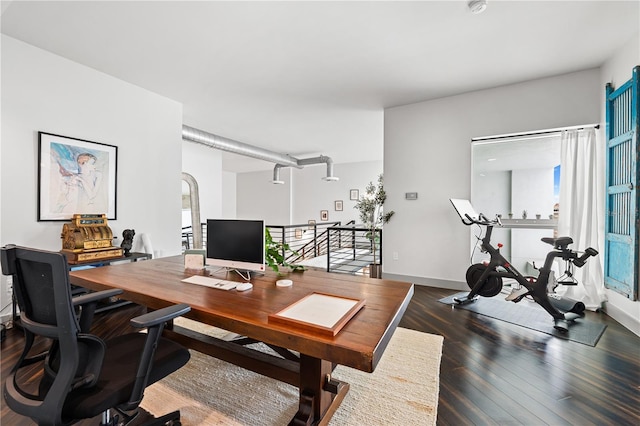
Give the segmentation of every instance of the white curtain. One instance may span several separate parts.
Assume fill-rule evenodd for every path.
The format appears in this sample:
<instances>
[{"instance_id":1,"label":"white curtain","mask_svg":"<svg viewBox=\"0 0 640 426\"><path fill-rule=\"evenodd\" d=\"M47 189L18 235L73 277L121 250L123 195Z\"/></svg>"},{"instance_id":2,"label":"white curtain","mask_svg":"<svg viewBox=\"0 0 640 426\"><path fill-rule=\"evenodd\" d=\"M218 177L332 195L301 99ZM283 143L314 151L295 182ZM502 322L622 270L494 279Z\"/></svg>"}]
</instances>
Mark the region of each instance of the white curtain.
<instances>
[{"instance_id":1,"label":"white curtain","mask_svg":"<svg viewBox=\"0 0 640 426\"><path fill-rule=\"evenodd\" d=\"M603 190L605 170L605 166L596 141L596 132L594 128L563 131L561 137L561 162L559 204L558 236L570 236L574 242L570 247L575 250L583 251L590 246L600 253L596 258L591 257L582 268L574 268L574 276L578 281L578 286L560 286L557 290L568 297L583 302L588 309L593 310L598 309L606 299L602 263L598 257L604 256L599 243L604 233L604 207L605 203Z\"/></svg>"}]
</instances>

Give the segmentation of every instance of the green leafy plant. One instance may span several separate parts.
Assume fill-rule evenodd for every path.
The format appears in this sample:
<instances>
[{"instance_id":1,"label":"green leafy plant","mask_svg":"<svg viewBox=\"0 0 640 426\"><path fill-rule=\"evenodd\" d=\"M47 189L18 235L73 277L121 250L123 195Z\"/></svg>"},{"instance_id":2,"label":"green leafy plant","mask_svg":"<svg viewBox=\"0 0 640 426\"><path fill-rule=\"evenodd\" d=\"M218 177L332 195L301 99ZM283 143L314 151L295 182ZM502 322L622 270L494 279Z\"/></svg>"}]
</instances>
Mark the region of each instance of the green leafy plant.
<instances>
[{"instance_id":1,"label":"green leafy plant","mask_svg":"<svg viewBox=\"0 0 640 426\"><path fill-rule=\"evenodd\" d=\"M265 260L268 266L276 272L276 273L281 274L280 267L284 267L288 268L292 271L304 271L305 267L302 265L296 265L288 263L285 258L284 254L290 251L296 255L299 254L290 248L289 244L274 240L268 228L265 228Z\"/></svg>"},{"instance_id":2,"label":"green leafy plant","mask_svg":"<svg viewBox=\"0 0 640 426\"><path fill-rule=\"evenodd\" d=\"M373 249L373 263L376 264L376 260L377 246L379 242L379 233L375 231L379 229L387 223L395 213L394 211L384 212L383 207L387 197L383 183L383 174L379 174L377 184L370 182L365 189L365 193L356 203L355 207L359 212L361 221L368 230L366 237L372 241Z\"/></svg>"}]
</instances>

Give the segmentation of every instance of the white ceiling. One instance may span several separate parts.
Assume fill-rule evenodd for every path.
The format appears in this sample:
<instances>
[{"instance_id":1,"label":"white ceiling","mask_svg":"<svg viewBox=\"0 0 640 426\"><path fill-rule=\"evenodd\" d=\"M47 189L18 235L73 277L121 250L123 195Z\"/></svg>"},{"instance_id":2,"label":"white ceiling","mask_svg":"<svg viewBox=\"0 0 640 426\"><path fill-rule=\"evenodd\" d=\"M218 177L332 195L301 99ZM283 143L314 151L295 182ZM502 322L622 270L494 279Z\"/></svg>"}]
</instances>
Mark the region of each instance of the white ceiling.
<instances>
[{"instance_id":1,"label":"white ceiling","mask_svg":"<svg viewBox=\"0 0 640 426\"><path fill-rule=\"evenodd\" d=\"M2 1L2 33L52 52L183 103L185 124L248 144L302 158L327 154L337 163L383 159L383 108L411 103L600 66L619 47L638 34L640 23L640 1L490 1L487 10L479 15L470 14L465 1L317 1L252 2L188 1ZM233 171L272 169L274 164L225 153L224 168Z\"/></svg>"}]
</instances>

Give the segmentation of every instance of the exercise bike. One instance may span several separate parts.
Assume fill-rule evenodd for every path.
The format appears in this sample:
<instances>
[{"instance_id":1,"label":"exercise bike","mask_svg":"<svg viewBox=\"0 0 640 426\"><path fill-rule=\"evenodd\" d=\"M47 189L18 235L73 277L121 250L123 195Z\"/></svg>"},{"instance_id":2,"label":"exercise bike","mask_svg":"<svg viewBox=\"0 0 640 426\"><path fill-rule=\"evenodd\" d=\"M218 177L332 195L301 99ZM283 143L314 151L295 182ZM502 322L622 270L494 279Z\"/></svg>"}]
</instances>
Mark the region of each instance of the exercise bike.
<instances>
[{"instance_id":1,"label":"exercise bike","mask_svg":"<svg viewBox=\"0 0 640 426\"><path fill-rule=\"evenodd\" d=\"M553 317L554 323L554 328L564 333L568 332L569 323L582 316L585 308L584 304L554 293L556 287L561 284L577 284L572 279L572 266L583 267L589 257L599 254L594 248L587 248L582 254L567 247L574 242L571 237L547 238L540 239L554 248L546 255L544 264L538 271L537 277L523 275L500 253L501 243L494 247L491 243L491 235L494 226L502 226L501 220L499 216L492 220L487 218L482 214L476 213L468 200L450 199L453 205L465 225L469 226L475 224L486 227L485 235L481 240L481 251L490 255L488 263L471 264L466 273L466 280L471 290L466 296L453 298L457 304L465 304L474 302L479 296L492 297L500 293L503 286L503 278L515 279L519 286L513 288L506 300L516 303L526 297L530 297ZM553 265L556 258L560 258L566 261L567 269L564 276L570 277L568 281L556 281L554 274Z\"/></svg>"}]
</instances>

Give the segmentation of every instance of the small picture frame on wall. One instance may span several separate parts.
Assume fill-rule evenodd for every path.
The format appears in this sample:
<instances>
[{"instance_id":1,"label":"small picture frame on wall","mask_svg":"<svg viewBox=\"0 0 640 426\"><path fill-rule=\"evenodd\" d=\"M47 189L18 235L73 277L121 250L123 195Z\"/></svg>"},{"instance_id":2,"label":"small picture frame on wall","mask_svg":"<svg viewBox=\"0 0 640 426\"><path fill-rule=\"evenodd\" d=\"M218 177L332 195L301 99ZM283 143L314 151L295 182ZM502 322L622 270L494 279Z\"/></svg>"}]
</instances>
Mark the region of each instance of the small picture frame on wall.
<instances>
[{"instance_id":1,"label":"small picture frame on wall","mask_svg":"<svg viewBox=\"0 0 640 426\"><path fill-rule=\"evenodd\" d=\"M359 190L357 189L351 189L350 192L350 200L359 200Z\"/></svg>"},{"instance_id":2,"label":"small picture frame on wall","mask_svg":"<svg viewBox=\"0 0 640 426\"><path fill-rule=\"evenodd\" d=\"M320 215L320 219L323 221L328 221L328 210L321 210Z\"/></svg>"},{"instance_id":3,"label":"small picture frame on wall","mask_svg":"<svg viewBox=\"0 0 640 426\"><path fill-rule=\"evenodd\" d=\"M343 211L343 201L341 200L336 200L334 203L335 212L336 211Z\"/></svg>"},{"instance_id":4,"label":"small picture frame on wall","mask_svg":"<svg viewBox=\"0 0 640 426\"><path fill-rule=\"evenodd\" d=\"M314 229L316 225L316 221L314 220L308 220L308 229Z\"/></svg>"}]
</instances>

